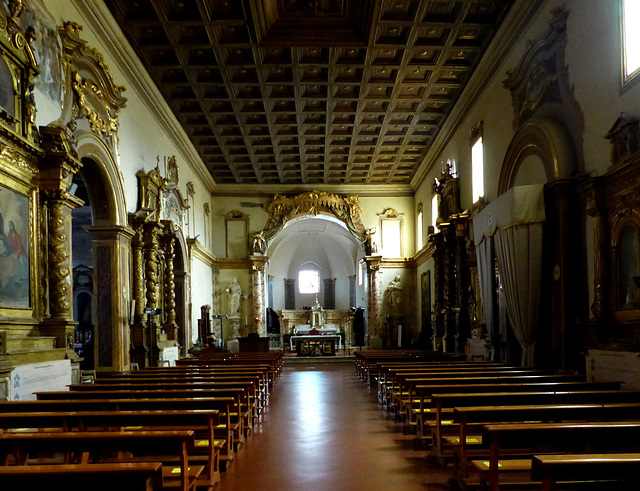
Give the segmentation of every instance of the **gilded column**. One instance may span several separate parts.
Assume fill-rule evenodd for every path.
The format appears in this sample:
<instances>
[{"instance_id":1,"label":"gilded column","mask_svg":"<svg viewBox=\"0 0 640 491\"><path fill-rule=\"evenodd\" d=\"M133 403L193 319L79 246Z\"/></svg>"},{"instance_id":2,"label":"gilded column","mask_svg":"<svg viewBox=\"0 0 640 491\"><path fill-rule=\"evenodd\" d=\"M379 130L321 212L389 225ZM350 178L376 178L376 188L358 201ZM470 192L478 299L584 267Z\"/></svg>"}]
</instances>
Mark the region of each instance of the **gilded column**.
<instances>
[{"instance_id":1,"label":"gilded column","mask_svg":"<svg viewBox=\"0 0 640 491\"><path fill-rule=\"evenodd\" d=\"M249 327L249 332L257 332L261 337L266 335L266 324L265 319L266 303L264 281L264 272L265 266L268 260L267 256L249 256L252 263L252 321Z\"/></svg>"},{"instance_id":2,"label":"gilded column","mask_svg":"<svg viewBox=\"0 0 640 491\"><path fill-rule=\"evenodd\" d=\"M48 260L49 298L49 318L46 322L46 329L47 333L56 337L56 346L66 348L70 355L75 355L74 346L75 339L73 313L73 294L71 272L72 267L71 252L71 212L73 208L82 205L83 201L63 190L43 191L43 199L47 202L48 218L47 222L48 232L48 247L47 256Z\"/></svg>"},{"instance_id":3,"label":"gilded column","mask_svg":"<svg viewBox=\"0 0 640 491\"><path fill-rule=\"evenodd\" d=\"M162 237L161 241L165 259L164 280L164 296L165 320L163 328L167 334L169 339L177 340L178 328L176 321L176 305L175 282L174 266L175 252L175 236L173 230L169 228L173 225L169 221L169 225L165 225L165 233Z\"/></svg>"},{"instance_id":4,"label":"gilded column","mask_svg":"<svg viewBox=\"0 0 640 491\"><path fill-rule=\"evenodd\" d=\"M149 222L145 225L144 236L144 241L145 245L144 254L144 274L146 291L145 298L145 309L153 309L157 308L159 293L159 280L158 276L159 262L159 239L158 235L159 229L159 225L154 222Z\"/></svg>"},{"instance_id":5,"label":"gilded column","mask_svg":"<svg viewBox=\"0 0 640 491\"><path fill-rule=\"evenodd\" d=\"M369 338L369 349L382 349L382 342L380 318L381 300L382 300L381 289L381 277L380 266L382 260L380 256L366 256L365 259L367 266L367 270L369 282L368 295L368 316Z\"/></svg>"},{"instance_id":6,"label":"gilded column","mask_svg":"<svg viewBox=\"0 0 640 491\"><path fill-rule=\"evenodd\" d=\"M133 319L131 319L130 336L130 347L131 361L138 363L139 366L144 366L145 344L145 337L144 332L146 320L144 316L145 300L145 293L144 270L145 263L144 256L144 219L131 214L130 222L133 231L132 244L132 265L133 269L132 276L133 283L132 292L134 303Z\"/></svg>"}]
</instances>

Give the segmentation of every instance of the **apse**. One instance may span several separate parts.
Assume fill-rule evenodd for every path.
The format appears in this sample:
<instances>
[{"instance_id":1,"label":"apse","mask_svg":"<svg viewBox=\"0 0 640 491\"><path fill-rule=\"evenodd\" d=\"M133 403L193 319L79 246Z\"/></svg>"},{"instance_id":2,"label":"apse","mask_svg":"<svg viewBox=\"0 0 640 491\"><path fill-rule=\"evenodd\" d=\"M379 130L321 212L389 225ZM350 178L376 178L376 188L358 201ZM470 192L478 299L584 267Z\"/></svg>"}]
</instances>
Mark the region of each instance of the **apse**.
<instances>
[{"instance_id":1,"label":"apse","mask_svg":"<svg viewBox=\"0 0 640 491\"><path fill-rule=\"evenodd\" d=\"M273 291L273 308L277 310L286 309L302 309L316 304L316 293L302 293L300 287L300 272L317 271L319 279L317 297L318 301L323 308L346 309L351 308L354 298L356 277L358 261L364 257L364 251L360 243L339 220L323 216L310 216L290 220L271 242L268 250L269 262L269 278Z\"/></svg>"}]
</instances>

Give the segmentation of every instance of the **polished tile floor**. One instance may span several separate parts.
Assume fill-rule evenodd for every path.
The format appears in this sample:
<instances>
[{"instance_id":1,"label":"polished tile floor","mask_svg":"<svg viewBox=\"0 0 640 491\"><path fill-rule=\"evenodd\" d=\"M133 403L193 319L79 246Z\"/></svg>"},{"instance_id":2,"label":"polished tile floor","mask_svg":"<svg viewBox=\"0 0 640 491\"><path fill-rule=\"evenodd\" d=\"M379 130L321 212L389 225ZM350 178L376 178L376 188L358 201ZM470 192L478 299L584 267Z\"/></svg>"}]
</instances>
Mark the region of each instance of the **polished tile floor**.
<instances>
[{"instance_id":1,"label":"polished tile floor","mask_svg":"<svg viewBox=\"0 0 640 491\"><path fill-rule=\"evenodd\" d=\"M285 372L273 391L270 405L264 419L254 430L227 471L223 475L218 489L239 491L250 490L270 491L299 490L303 491L330 490L449 490L450 469L442 469L428 460L426 450L414 450L414 435L403 435L401 425L378 406L374 391L369 389L355 374L352 363L319 364L285 365Z\"/></svg>"}]
</instances>

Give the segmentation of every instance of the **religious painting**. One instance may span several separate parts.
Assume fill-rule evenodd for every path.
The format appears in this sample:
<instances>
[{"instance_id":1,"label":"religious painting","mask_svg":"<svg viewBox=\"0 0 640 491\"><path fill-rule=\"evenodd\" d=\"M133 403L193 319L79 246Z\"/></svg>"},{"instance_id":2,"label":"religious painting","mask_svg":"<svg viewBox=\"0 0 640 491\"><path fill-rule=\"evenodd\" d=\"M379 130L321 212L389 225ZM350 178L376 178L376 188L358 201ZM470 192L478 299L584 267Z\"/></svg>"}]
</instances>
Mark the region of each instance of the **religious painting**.
<instances>
[{"instance_id":1,"label":"religious painting","mask_svg":"<svg viewBox=\"0 0 640 491\"><path fill-rule=\"evenodd\" d=\"M0 185L0 308L27 309L31 307L30 294L29 222L29 198L6 187Z\"/></svg>"},{"instance_id":2,"label":"religious painting","mask_svg":"<svg viewBox=\"0 0 640 491\"><path fill-rule=\"evenodd\" d=\"M56 24L40 0L31 0L21 16L26 27L34 27L36 35L33 44L34 51L40 74L35 80L36 89L54 103L59 105L62 101L63 72L61 60L61 41L58 35Z\"/></svg>"}]
</instances>

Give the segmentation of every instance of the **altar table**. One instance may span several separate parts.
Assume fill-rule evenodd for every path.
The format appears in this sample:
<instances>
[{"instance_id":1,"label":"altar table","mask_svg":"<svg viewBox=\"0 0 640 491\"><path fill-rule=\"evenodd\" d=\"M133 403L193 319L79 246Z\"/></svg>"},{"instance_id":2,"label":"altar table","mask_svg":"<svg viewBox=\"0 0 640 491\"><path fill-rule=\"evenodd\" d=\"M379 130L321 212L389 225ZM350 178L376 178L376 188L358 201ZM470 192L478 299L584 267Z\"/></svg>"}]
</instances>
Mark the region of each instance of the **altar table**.
<instances>
[{"instance_id":1,"label":"altar table","mask_svg":"<svg viewBox=\"0 0 640 491\"><path fill-rule=\"evenodd\" d=\"M324 354L323 346L326 341L330 342L331 349L330 354L335 356L335 343L337 339L339 349L342 349L341 336L339 335L294 335L290 337L290 347L292 351L295 342L298 355L301 355L302 346L305 342L316 343L320 345L321 352Z\"/></svg>"}]
</instances>

